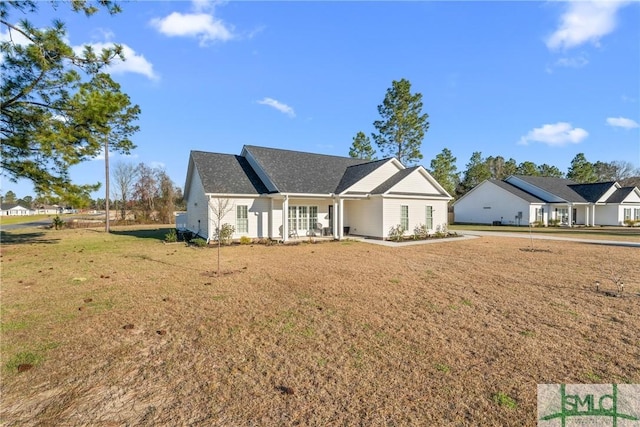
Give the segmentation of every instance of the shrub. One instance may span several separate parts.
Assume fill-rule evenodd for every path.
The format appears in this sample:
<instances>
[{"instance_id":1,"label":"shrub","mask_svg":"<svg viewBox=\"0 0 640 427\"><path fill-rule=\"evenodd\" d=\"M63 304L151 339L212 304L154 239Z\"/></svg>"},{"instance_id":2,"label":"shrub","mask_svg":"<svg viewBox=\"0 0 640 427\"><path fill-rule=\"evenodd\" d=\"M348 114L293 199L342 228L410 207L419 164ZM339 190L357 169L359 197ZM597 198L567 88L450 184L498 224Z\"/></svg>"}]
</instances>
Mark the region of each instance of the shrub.
<instances>
[{"instance_id":1,"label":"shrub","mask_svg":"<svg viewBox=\"0 0 640 427\"><path fill-rule=\"evenodd\" d=\"M636 223L640 223L640 221L638 221L631 219L627 219L623 221L626 226L632 227L636 225Z\"/></svg>"},{"instance_id":2,"label":"shrub","mask_svg":"<svg viewBox=\"0 0 640 427\"><path fill-rule=\"evenodd\" d=\"M438 225L436 228L435 236L439 238L447 237L448 235L448 231L446 223L441 225Z\"/></svg>"},{"instance_id":3,"label":"shrub","mask_svg":"<svg viewBox=\"0 0 640 427\"><path fill-rule=\"evenodd\" d=\"M232 241L232 236L235 231L235 227L233 225L225 223L218 229L216 234L215 239L221 243L229 245Z\"/></svg>"},{"instance_id":4,"label":"shrub","mask_svg":"<svg viewBox=\"0 0 640 427\"><path fill-rule=\"evenodd\" d=\"M390 240L401 241L403 236L405 232L406 231L402 225L398 224L399 225L393 226L391 227L388 235Z\"/></svg>"},{"instance_id":5,"label":"shrub","mask_svg":"<svg viewBox=\"0 0 640 427\"><path fill-rule=\"evenodd\" d=\"M418 224L414 229L414 238L417 239L426 239L428 236L428 231L429 231L426 225L424 224Z\"/></svg>"},{"instance_id":6,"label":"shrub","mask_svg":"<svg viewBox=\"0 0 640 427\"><path fill-rule=\"evenodd\" d=\"M253 243L252 242L252 239L250 237L246 236L241 236L240 239L240 244L244 245Z\"/></svg>"},{"instance_id":7,"label":"shrub","mask_svg":"<svg viewBox=\"0 0 640 427\"><path fill-rule=\"evenodd\" d=\"M199 237L191 240L189 242L197 247L205 247L207 244L206 240L203 239Z\"/></svg>"},{"instance_id":8,"label":"shrub","mask_svg":"<svg viewBox=\"0 0 640 427\"><path fill-rule=\"evenodd\" d=\"M560 222L560 219L550 219L548 223L549 223L549 226L555 227L559 226Z\"/></svg>"},{"instance_id":9,"label":"shrub","mask_svg":"<svg viewBox=\"0 0 640 427\"><path fill-rule=\"evenodd\" d=\"M53 218L52 223L55 229L58 230L63 228L65 224L64 220L62 220L57 214L56 217Z\"/></svg>"},{"instance_id":10,"label":"shrub","mask_svg":"<svg viewBox=\"0 0 640 427\"><path fill-rule=\"evenodd\" d=\"M173 243L177 242L177 233L175 229L171 229L165 236L165 241L169 243Z\"/></svg>"}]
</instances>

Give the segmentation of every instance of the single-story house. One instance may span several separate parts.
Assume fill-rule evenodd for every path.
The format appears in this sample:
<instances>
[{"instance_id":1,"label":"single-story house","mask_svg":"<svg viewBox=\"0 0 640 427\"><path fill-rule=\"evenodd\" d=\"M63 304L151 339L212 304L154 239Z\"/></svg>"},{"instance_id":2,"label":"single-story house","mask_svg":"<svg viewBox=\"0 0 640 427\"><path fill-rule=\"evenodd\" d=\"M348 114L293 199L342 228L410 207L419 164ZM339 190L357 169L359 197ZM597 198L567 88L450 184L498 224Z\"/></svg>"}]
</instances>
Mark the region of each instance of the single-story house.
<instances>
[{"instance_id":1,"label":"single-story house","mask_svg":"<svg viewBox=\"0 0 640 427\"><path fill-rule=\"evenodd\" d=\"M492 224L496 223L528 226L531 222L541 225L557 224L566 226L579 225L609 225L614 226L627 224L631 221L640 221L640 190L636 187L623 187L616 182L604 182L585 184L579 184L567 179L551 177L521 176L514 175L502 180L490 179L483 182L471 190L453 204L456 223Z\"/></svg>"},{"instance_id":2,"label":"single-story house","mask_svg":"<svg viewBox=\"0 0 640 427\"><path fill-rule=\"evenodd\" d=\"M13 203L2 203L0 209L0 216L18 216L33 215L34 211L19 204Z\"/></svg>"},{"instance_id":3,"label":"single-story house","mask_svg":"<svg viewBox=\"0 0 640 427\"><path fill-rule=\"evenodd\" d=\"M38 215L39 214L55 215L63 213L63 208L57 205L38 205L34 208Z\"/></svg>"},{"instance_id":4,"label":"single-story house","mask_svg":"<svg viewBox=\"0 0 640 427\"><path fill-rule=\"evenodd\" d=\"M407 168L394 158L370 161L360 159L246 145L240 155L194 151L190 153L184 194L187 210L185 223L188 230L207 239L213 239L217 225L229 224L235 227L234 237L268 238L285 241L292 237L315 236L330 236L339 240L348 234L384 239L388 237L391 226L402 225L409 235L417 225L423 225L432 230L447 224L447 204L452 198L421 165ZM223 216L218 224L217 216Z\"/></svg>"}]
</instances>

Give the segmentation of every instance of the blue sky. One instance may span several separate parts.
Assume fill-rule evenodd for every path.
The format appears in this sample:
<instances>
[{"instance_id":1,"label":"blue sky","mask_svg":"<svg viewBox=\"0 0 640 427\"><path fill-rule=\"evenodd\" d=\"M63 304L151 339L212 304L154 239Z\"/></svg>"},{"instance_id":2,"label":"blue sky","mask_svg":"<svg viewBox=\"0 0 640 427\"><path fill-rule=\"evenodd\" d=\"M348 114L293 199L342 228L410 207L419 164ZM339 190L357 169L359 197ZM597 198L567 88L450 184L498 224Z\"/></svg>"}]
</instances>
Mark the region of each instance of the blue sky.
<instances>
[{"instance_id":1,"label":"blue sky","mask_svg":"<svg viewBox=\"0 0 640 427\"><path fill-rule=\"evenodd\" d=\"M102 12L89 18L60 8L54 13L45 2L33 23L44 24L56 16L66 22L70 45L118 43L124 45L128 60L111 68L113 76L141 109L140 132L133 136L138 148L128 157L111 155L112 163L123 161L164 167L176 184L183 187L190 149L237 154L245 144L346 156L356 132L374 133L373 121L380 119L377 109L393 80L409 79L413 91L423 93L423 111L429 114L430 127L422 144L425 168L444 147L452 151L461 172L473 152L555 165L565 172L576 153L583 152L590 162L624 160L640 166L640 2L229 2L123 2L123 13L112 17ZM104 182L103 157L72 167L71 176L78 183ZM29 182L12 183L3 177L1 192L12 190L20 197L33 193ZM93 197L105 197L103 188Z\"/></svg>"}]
</instances>

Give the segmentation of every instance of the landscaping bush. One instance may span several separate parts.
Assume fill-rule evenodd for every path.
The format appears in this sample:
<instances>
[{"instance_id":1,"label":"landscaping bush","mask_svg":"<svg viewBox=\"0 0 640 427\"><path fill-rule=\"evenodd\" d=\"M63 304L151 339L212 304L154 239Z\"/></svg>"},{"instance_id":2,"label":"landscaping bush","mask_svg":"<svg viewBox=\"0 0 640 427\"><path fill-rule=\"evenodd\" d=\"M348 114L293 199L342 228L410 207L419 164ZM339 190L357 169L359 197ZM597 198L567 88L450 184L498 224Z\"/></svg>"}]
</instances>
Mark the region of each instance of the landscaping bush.
<instances>
[{"instance_id":1,"label":"landscaping bush","mask_svg":"<svg viewBox=\"0 0 640 427\"><path fill-rule=\"evenodd\" d=\"M246 236L241 236L240 240L240 244L244 245L253 243L252 242L252 239L250 237Z\"/></svg>"},{"instance_id":2,"label":"landscaping bush","mask_svg":"<svg viewBox=\"0 0 640 427\"><path fill-rule=\"evenodd\" d=\"M165 241L168 243L173 243L177 242L177 233L175 229L171 229L165 236Z\"/></svg>"},{"instance_id":3,"label":"landscaping bush","mask_svg":"<svg viewBox=\"0 0 640 427\"><path fill-rule=\"evenodd\" d=\"M428 238L428 231L429 231L426 225L424 224L418 224L414 229L414 239L424 239Z\"/></svg>"},{"instance_id":4,"label":"landscaping bush","mask_svg":"<svg viewBox=\"0 0 640 427\"><path fill-rule=\"evenodd\" d=\"M216 233L214 237L216 241L220 241L220 243L230 245L232 241L232 237L235 231L235 227L233 225L224 223Z\"/></svg>"},{"instance_id":5,"label":"landscaping bush","mask_svg":"<svg viewBox=\"0 0 640 427\"><path fill-rule=\"evenodd\" d=\"M198 237L191 240L189 242L197 247L203 247L207 246L207 244L206 240L203 239Z\"/></svg>"},{"instance_id":6,"label":"landscaping bush","mask_svg":"<svg viewBox=\"0 0 640 427\"><path fill-rule=\"evenodd\" d=\"M393 226L391 227L388 235L390 240L401 241L405 232L406 231L402 225L398 224L399 225Z\"/></svg>"}]
</instances>

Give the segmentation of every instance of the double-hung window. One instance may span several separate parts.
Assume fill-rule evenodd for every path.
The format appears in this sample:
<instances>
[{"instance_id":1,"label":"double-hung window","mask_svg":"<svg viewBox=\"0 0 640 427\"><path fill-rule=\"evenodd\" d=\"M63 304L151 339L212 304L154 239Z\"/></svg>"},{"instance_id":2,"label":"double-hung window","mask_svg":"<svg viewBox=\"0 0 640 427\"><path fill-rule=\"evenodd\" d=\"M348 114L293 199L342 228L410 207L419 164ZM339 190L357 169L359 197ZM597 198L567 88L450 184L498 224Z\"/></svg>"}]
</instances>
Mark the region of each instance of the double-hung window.
<instances>
[{"instance_id":1,"label":"double-hung window","mask_svg":"<svg viewBox=\"0 0 640 427\"><path fill-rule=\"evenodd\" d=\"M400 220L401 220L400 224L405 231L409 229L409 210L407 205L401 205L401 211Z\"/></svg>"},{"instance_id":2,"label":"double-hung window","mask_svg":"<svg viewBox=\"0 0 640 427\"><path fill-rule=\"evenodd\" d=\"M430 230L433 229L433 206L426 206L425 222L426 228Z\"/></svg>"},{"instance_id":3,"label":"double-hung window","mask_svg":"<svg viewBox=\"0 0 640 427\"><path fill-rule=\"evenodd\" d=\"M634 220L636 221L640 221L640 208L635 208L634 211Z\"/></svg>"},{"instance_id":4,"label":"double-hung window","mask_svg":"<svg viewBox=\"0 0 640 427\"><path fill-rule=\"evenodd\" d=\"M624 221L631 220L631 208L624 208Z\"/></svg>"},{"instance_id":5,"label":"double-hung window","mask_svg":"<svg viewBox=\"0 0 640 427\"><path fill-rule=\"evenodd\" d=\"M236 233L248 233L248 205L236 205Z\"/></svg>"}]
</instances>

